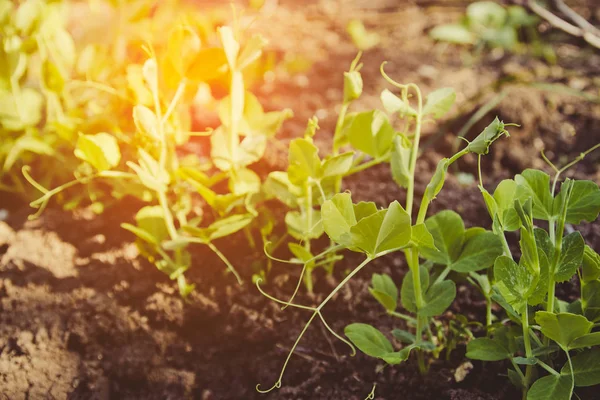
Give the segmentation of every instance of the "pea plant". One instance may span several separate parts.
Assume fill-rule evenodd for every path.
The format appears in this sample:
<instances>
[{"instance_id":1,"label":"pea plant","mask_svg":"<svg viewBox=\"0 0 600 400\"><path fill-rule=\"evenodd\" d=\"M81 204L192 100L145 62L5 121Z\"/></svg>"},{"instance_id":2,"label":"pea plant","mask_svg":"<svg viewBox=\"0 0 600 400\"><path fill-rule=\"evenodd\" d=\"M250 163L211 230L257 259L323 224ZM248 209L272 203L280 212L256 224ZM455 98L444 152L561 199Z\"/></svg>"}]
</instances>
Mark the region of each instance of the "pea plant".
<instances>
[{"instance_id":1,"label":"pea plant","mask_svg":"<svg viewBox=\"0 0 600 400\"><path fill-rule=\"evenodd\" d=\"M464 16L459 23L446 24L437 26L430 31L430 36L436 40L456 44L474 46L477 53L486 48L498 48L513 52L521 52L527 49L527 41L536 56L544 57L549 61L554 61L556 57L551 46L542 42L537 31L537 27L540 21L537 16L528 14L524 8L518 5L513 5L506 7L492 1L472 2L467 8Z\"/></svg>"},{"instance_id":2,"label":"pea plant","mask_svg":"<svg viewBox=\"0 0 600 400\"><path fill-rule=\"evenodd\" d=\"M362 93L363 83L360 71L360 52L344 75L343 100L334 131L331 152L322 159L313 139L319 129L317 117L310 119L303 137L292 140L289 145L288 159L289 165L287 171L275 171L270 173L265 185L265 191L269 197L278 199L289 208L285 218L287 234L273 246L270 241L265 241L265 252L269 258L280 262L303 265L302 277L308 291L313 292L313 272L315 268L322 267L329 273L333 272L334 263L343 257L338 253L343 247L331 241L329 247L316 252L314 243L325 235L321 210L314 209L341 191L343 178L389 160L391 156L391 147L394 134L391 124L385 114L373 111L356 113L348 113L349 107ZM294 257L290 260L281 260L270 255L287 236L297 240L288 242L288 248ZM364 138L364 132L369 132L377 139L369 140ZM260 278L265 279L265 273Z\"/></svg>"},{"instance_id":3,"label":"pea plant","mask_svg":"<svg viewBox=\"0 0 600 400\"><path fill-rule=\"evenodd\" d=\"M52 197L76 185L86 184L99 179L110 182L116 193L133 195L147 203L135 216L136 224L125 223L121 226L136 235L140 252L178 284L180 292L185 297L194 287L186 282L184 273L193 265L189 245L198 244L206 246L218 256L241 284L241 279L235 268L215 244L216 240L247 228L258 214L256 208L260 198L261 178L248 167L263 156L268 138L274 135L290 112L265 112L256 98L245 89L243 70L260 57L265 41L261 36L251 36L242 47L233 28L226 26L219 28L220 47L202 46L198 35L190 25L180 24L171 29L166 52L159 54L151 44L144 47L148 59L141 66L131 65L130 71L139 72L131 89L136 100L130 109L134 132L140 139L134 142L119 141L117 134L106 132L80 134L73 154L87 167L88 174L77 174L75 179L50 190L35 181L24 167L23 174L44 195L30 204L39 209L34 217L43 211ZM221 124L217 129L205 132L191 132L189 124L189 99L200 84L223 75L230 77L230 94L218 105ZM197 157L182 156L178 148L186 144L191 136L210 136L212 161L206 162ZM211 210L206 214L197 205L196 197L201 197Z\"/></svg>"},{"instance_id":4,"label":"pea plant","mask_svg":"<svg viewBox=\"0 0 600 400\"><path fill-rule=\"evenodd\" d=\"M387 208L379 209L374 202L353 202L351 193L335 193L332 197L323 199L319 209L323 229L334 245L334 250L344 249L364 254L364 260L341 280L333 291L316 307L295 303L292 298L288 301L278 299L264 292L257 281L257 288L268 298L280 304L310 311L311 316L294 343L285 361L278 380L270 389L264 390L257 386L257 391L266 392L281 387L284 372L298 344L314 319L318 317L330 333L350 347L352 354L356 352L355 346L368 355L380 358L391 365L406 361L413 350L418 354L419 365L422 371L427 370L422 352L433 351L431 341L423 340L423 334L428 331L433 317L439 315L451 304L456 292L455 283L445 278L452 269L465 274L491 266L495 256L502 254L502 245L495 235L482 229L465 230L459 216L457 224L455 214L442 213L426 221L427 208L444 186L448 167L467 153L487 154L492 143L507 132L504 124L496 120L462 150L450 158L445 158L440 161L423 195L416 220L412 216L416 168L422 124L426 117L440 118L449 110L456 98L453 89L441 89L430 93L425 102L418 86L414 84L403 85L394 81L385 74L382 64L382 75L401 92L398 96L386 89L381 93L381 100L387 112L404 120L404 130L396 131L382 111L373 111L357 114L353 117L345 136L357 148L372 156L374 160L389 161L394 179L407 190L405 207L395 200ZM372 293L384 306L388 312L412 323L417 330L408 346L396 351L382 333L369 325L357 323L346 326L345 333L349 341L334 331L327 323L321 311L330 300L357 274L373 260L400 251L405 254L410 270L402 284L401 302L413 316L395 312L399 292L389 277L374 275ZM430 272L420 261L420 256L446 266L430 285ZM305 266L323 255L319 254L306 262ZM311 171L304 165L303 170Z\"/></svg>"},{"instance_id":5,"label":"pea plant","mask_svg":"<svg viewBox=\"0 0 600 400\"><path fill-rule=\"evenodd\" d=\"M2 41L0 48L0 148L0 190L20 194L28 198L28 188L23 184L19 171L24 164L36 162L41 165L39 179L48 183L68 173L71 160L62 158L60 150L72 139L77 122L70 106L71 97L66 83L77 71L74 40L65 28L64 5L49 1L31 1L16 2L4 0L0 2L0 34Z\"/></svg>"},{"instance_id":6,"label":"pea plant","mask_svg":"<svg viewBox=\"0 0 600 400\"><path fill-rule=\"evenodd\" d=\"M492 270L480 289L505 310L507 318L493 324L488 320L488 336L468 342L467 357L487 361L509 360L514 368L508 370L508 377L512 383L523 390L523 399L571 399L576 387L600 385L599 356L600 332L597 332L599 302L597 297L600 273L600 255L585 243L581 233L573 229L572 225L595 221L600 211L600 187L593 181L567 179L558 187L560 175L590 152L600 146L596 145L560 170L544 157L555 173L553 179L545 172L529 169L509 180L502 181L492 195L480 184L480 188L493 221L493 232L504 244L503 254L496 259ZM556 287L558 283L579 279L580 285L580 297L571 303L556 298ZM505 238L505 231L519 231L520 258L510 250ZM536 226L535 221L545 221L547 229Z\"/></svg>"}]
</instances>

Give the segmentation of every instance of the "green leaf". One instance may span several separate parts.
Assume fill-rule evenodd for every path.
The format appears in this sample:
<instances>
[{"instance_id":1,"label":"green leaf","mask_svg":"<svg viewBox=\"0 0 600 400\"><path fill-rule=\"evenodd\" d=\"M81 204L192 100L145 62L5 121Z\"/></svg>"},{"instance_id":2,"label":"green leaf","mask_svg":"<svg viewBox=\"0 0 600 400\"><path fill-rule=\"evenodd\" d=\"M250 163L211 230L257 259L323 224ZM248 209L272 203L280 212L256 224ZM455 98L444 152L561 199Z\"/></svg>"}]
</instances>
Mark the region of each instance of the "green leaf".
<instances>
[{"instance_id":1,"label":"green leaf","mask_svg":"<svg viewBox=\"0 0 600 400\"><path fill-rule=\"evenodd\" d=\"M437 251L433 251L429 249L422 249L422 256L426 259L439 264L446 265L450 265L453 260L457 259L460 254L463 244L465 228L461 217L455 211L446 210L440 212L429 218L425 222L426 227L433 237Z\"/></svg>"},{"instance_id":2,"label":"green leaf","mask_svg":"<svg viewBox=\"0 0 600 400\"><path fill-rule=\"evenodd\" d=\"M575 382L575 386L581 387L594 386L600 384L600 348L594 348L583 352L573 357L571 361L573 366L573 374ZM571 366L566 362L561 371L561 375L571 376Z\"/></svg>"},{"instance_id":3,"label":"green leaf","mask_svg":"<svg viewBox=\"0 0 600 400\"><path fill-rule=\"evenodd\" d=\"M398 290L393 281L387 274L373 274L372 279L372 287L368 288L370 292L380 304L382 304L386 310L393 311L397 308Z\"/></svg>"},{"instance_id":4,"label":"green leaf","mask_svg":"<svg viewBox=\"0 0 600 400\"><path fill-rule=\"evenodd\" d=\"M208 228L211 232L209 237L210 241L230 235L242 229L250 224L253 220L253 216L249 214L243 214L241 215L233 215L216 221L211 224Z\"/></svg>"},{"instance_id":5,"label":"green leaf","mask_svg":"<svg viewBox=\"0 0 600 400\"><path fill-rule=\"evenodd\" d=\"M576 272L577 268L581 265L583 257L585 245L584 239L579 232L573 232L563 238L562 245L562 249L557 268L554 275L554 280L557 282L563 282L569 280Z\"/></svg>"},{"instance_id":6,"label":"green leaf","mask_svg":"<svg viewBox=\"0 0 600 400\"><path fill-rule=\"evenodd\" d=\"M600 189L596 183L588 180L578 180L573 182L573 188L567 207L566 223L579 224L584 220L588 222L592 222L596 220L600 212ZM559 205L562 200L560 194L557 202Z\"/></svg>"},{"instance_id":7,"label":"green leaf","mask_svg":"<svg viewBox=\"0 0 600 400\"><path fill-rule=\"evenodd\" d=\"M233 195L245 195L253 193L259 193L261 188L261 179L255 172L250 169L242 167L236 170L235 174L231 174L228 184L229 189Z\"/></svg>"},{"instance_id":8,"label":"green leaf","mask_svg":"<svg viewBox=\"0 0 600 400\"><path fill-rule=\"evenodd\" d=\"M510 257L504 256L500 256L495 260L494 267L494 275L497 281L502 283L503 286L497 285L508 303L512 306L518 309L523 306L530 292L533 281L533 277L525 267L514 262ZM512 298L507 296L507 292L511 294Z\"/></svg>"},{"instance_id":9,"label":"green leaf","mask_svg":"<svg viewBox=\"0 0 600 400\"><path fill-rule=\"evenodd\" d=\"M600 276L600 255L593 250L590 246L586 245L584 250L584 254L582 260L582 278L584 282L589 282L597 280Z\"/></svg>"},{"instance_id":10,"label":"green leaf","mask_svg":"<svg viewBox=\"0 0 600 400\"><path fill-rule=\"evenodd\" d=\"M477 360L488 361L498 361L511 358L510 352L504 347L500 341L488 338L478 338L468 342L466 357Z\"/></svg>"},{"instance_id":11,"label":"green leaf","mask_svg":"<svg viewBox=\"0 0 600 400\"><path fill-rule=\"evenodd\" d=\"M42 109L44 105L44 97L37 91L30 88L22 88L19 95L14 96L10 91L0 89L0 123L6 130L13 131L20 131L28 127L37 125L42 120Z\"/></svg>"},{"instance_id":12,"label":"green leaf","mask_svg":"<svg viewBox=\"0 0 600 400\"><path fill-rule=\"evenodd\" d=\"M419 316L431 317L441 315L452 303L456 295L456 288L455 283L449 280L447 280L436 283L429 287L424 297L425 304L418 312Z\"/></svg>"},{"instance_id":13,"label":"green leaf","mask_svg":"<svg viewBox=\"0 0 600 400\"><path fill-rule=\"evenodd\" d=\"M411 218L398 201L394 201L389 206L386 213L378 233L375 248L375 254L385 251L404 247L408 244L412 237ZM359 224L362 220L358 222Z\"/></svg>"},{"instance_id":14,"label":"green leaf","mask_svg":"<svg viewBox=\"0 0 600 400\"><path fill-rule=\"evenodd\" d=\"M362 219L355 225L350 228L352 244L364 252L373 257L382 252L405 247L410 242L411 236L411 222L408 214L396 200L390 204L388 209L379 211L376 213Z\"/></svg>"},{"instance_id":15,"label":"green leaf","mask_svg":"<svg viewBox=\"0 0 600 400\"><path fill-rule=\"evenodd\" d=\"M436 40L448 42L458 44L474 44L476 41L476 37L468 28L461 24L446 24L444 25L439 25L433 28L429 33L430 37Z\"/></svg>"},{"instance_id":16,"label":"green leaf","mask_svg":"<svg viewBox=\"0 0 600 400\"><path fill-rule=\"evenodd\" d=\"M98 133L93 135L80 135L74 153L80 159L87 162L99 171L103 171L108 170L118 165L121 157L119 146L115 137L107 133Z\"/></svg>"},{"instance_id":17,"label":"green leaf","mask_svg":"<svg viewBox=\"0 0 600 400\"><path fill-rule=\"evenodd\" d=\"M359 221L369 216L374 214L378 211L377 207L374 202L364 202L362 201L353 205L354 213L356 217L356 221Z\"/></svg>"},{"instance_id":18,"label":"green leaf","mask_svg":"<svg viewBox=\"0 0 600 400\"><path fill-rule=\"evenodd\" d=\"M537 358L533 357L529 358L523 357L513 357L512 360L515 364L522 365L536 365L538 361Z\"/></svg>"},{"instance_id":19,"label":"green leaf","mask_svg":"<svg viewBox=\"0 0 600 400\"><path fill-rule=\"evenodd\" d=\"M163 140L159 136L158 132L159 132L158 128L159 122L155 114L147 107L143 105L136 105L133 109L133 116L134 122L138 131L142 134L150 137L156 140Z\"/></svg>"},{"instance_id":20,"label":"green leaf","mask_svg":"<svg viewBox=\"0 0 600 400\"><path fill-rule=\"evenodd\" d=\"M543 251L538 251L538 255L540 270L539 278L536 285L535 289L531 292L527 300L530 305L538 305L544 301L547 293L550 277L550 260Z\"/></svg>"},{"instance_id":21,"label":"green leaf","mask_svg":"<svg viewBox=\"0 0 600 400\"><path fill-rule=\"evenodd\" d=\"M145 206L138 211L135 217L136 221L138 227L149 234L154 239L155 243L160 243L170 237L166 225L163 209L159 206Z\"/></svg>"},{"instance_id":22,"label":"green leaf","mask_svg":"<svg viewBox=\"0 0 600 400\"><path fill-rule=\"evenodd\" d=\"M543 229L539 228L535 228L534 233L536 245L539 253L540 249L546 256L550 260L554 259L554 254L555 250L548 233Z\"/></svg>"},{"instance_id":23,"label":"green leaf","mask_svg":"<svg viewBox=\"0 0 600 400\"><path fill-rule=\"evenodd\" d=\"M347 135L350 143L353 147L374 158L379 158L386 154L390 151L395 134L395 132L386 115L382 111L374 110L375 111L363 112L356 114L348 128Z\"/></svg>"},{"instance_id":24,"label":"green leaf","mask_svg":"<svg viewBox=\"0 0 600 400\"><path fill-rule=\"evenodd\" d=\"M381 357L385 362L391 365L396 365L401 363L405 361L409 358L411 350L415 347L413 346L409 346L397 352L388 353Z\"/></svg>"},{"instance_id":25,"label":"green leaf","mask_svg":"<svg viewBox=\"0 0 600 400\"><path fill-rule=\"evenodd\" d=\"M285 217L285 221L288 232L291 236L298 240L317 239L323 234L323 226L321 218L321 213L318 211L312 211L312 226L308 229L306 220L299 211L289 211Z\"/></svg>"},{"instance_id":26,"label":"green leaf","mask_svg":"<svg viewBox=\"0 0 600 400\"><path fill-rule=\"evenodd\" d=\"M288 160L289 164L288 171L288 175L290 180L293 184L300 185L305 182L310 178L317 179L321 173L321 161L318 155L318 150L316 146L307 139L299 138L301 139L295 139L290 142Z\"/></svg>"},{"instance_id":27,"label":"green leaf","mask_svg":"<svg viewBox=\"0 0 600 400\"><path fill-rule=\"evenodd\" d=\"M553 217L553 199L551 194L549 185L550 179L549 175L539 170L527 169L520 174L515 176L515 181L517 185L516 197L521 200L531 197L533 201L533 217L537 219L548 220Z\"/></svg>"},{"instance_id":28,"label":"green leaf","mask_svg":"<svg viewBox=\"0 0 600 400\"><path fill-rule=\"evenodd\" d=\"M237 57L240 49L239 43L235 39L234 32L229 26L223 26L217 29L227 58L227 60L231 70L235 70Z\"/></svg>"},{"instance_id":29,"label":"green leaf","mask_svg":"<svg viewBox=\"0 0 600 400\"><path fill-rule=\"evenodd\" d=\"M344 72L344 97L343 102L346 104L359 98L362 93L363 87L363 83L362 78L360 72L356 71L351 71L347 72Z\"/></svg>"},{"instance_id":30,"label":"green leaf","mask_svg":"<svg viewBox=\"0 0 600 400\"><path fill-rule=\"evenodd\" d=\"M520 222L514 208L514 200L517 186L515 181L507 178L499 183L494 192L493 197L497 205L497 213L499 214L499 218L505 231L512 231L517 230L520 226Z\"/></svg>"},{"instance_id":31,"label":"green leaf","mask_svg":"<svg viewBox=\"0 0 600 400\"><path fill-rule=\"evenodd\" d=\"M416 342L416 336L412 333L405 330L395 329L392 331L392 335L399 341L406 344L412 344Z\"/></svg>"},{"instance_id":32,"label":"green leaf","mask_svg":"<svg viewBox=\"0 0 600 400\"><path fill-rule=\"evenodd\" d=\"M600 332L592 332L594 333L589 333L579 337L575 339L570 343L569 348L572 349L577 349L596 346L600 345Z\"/></svg>"},{"instance_id":33,"label":"green leaf","mask_svg":"<svg viewBox=\"0 0 600 400\"><path fill-rule=\"evenodd\" d=\"M324 230L331 239L336 242L348 246L351 242L351 229L357 222L355 215L354 207L349 193L338 193L331 199L324 202L321 208L321 212Z\"/></svg>"},{"instance_id":34,"label":"green leaf","mask_svg":"<svg viewBox=\"0 0 600 400\"><path fill-rule=\"evenodd\" d=\"M152 235L144 230L137 227L128 223L123 223L122 222L121 227L129 231L135 235L140 239L150 244L157 246L161 245L160 244Z\"/></svg>"},{"instance_id":35,"label":"green leaf","mask_svg":"<svg viewBox=\"0 0 600 400\"><path fill-rule=\"evenodd\" d=\"M504 134L504 135L509 136L508 132L504 128L504 123L496 117L493 122L488 125L473 141L469 143L467 147L468 151L481 155L488 154L491 144Z\"/></svg>"},{"instance_id":36,"label":"green leaf","mask_svg":"<svg viewBox=\"0 0 600 400\"><path fill-rule=\"evenodd\" d=\"M329 157L322 163L321 172L321 178L327 178L339 176L342 176L350 170L352 166L354 153L352 152L347 152L340 155Z\"/></svg>"},{"instance_id":37,"label":"green leaf","mask_svg":"<svg viewBox=\"0 0 600 400\"><path fill-rule=\"evenodd\" d=\"M459 256L450 266L452 270L463 273L473 272L488 268L493 265L496 258L503 254L503 248L501 240L492 232L486 231L470 238L466 241Z\"/></svg>"},{"instance_id":38,"label":"green leaf","mask_svg":"<svg viewBox=\"0 0 600 400\"><path fill-rule=\"evenodd\" d=\"M411 241L414 245L420 249L427 249L431 251L437 251L437 248L435 246L434 239L424 223L420 223L412 227L412 234Z\"/></svg>"},{"instance_id":39,"label":"green leaf","mask_svg":"<svg viewBox=\"0 0 600 400\"><path fill-rule=\"evenodd\" d=\"M387 89L384 89L381 94L381 100L386 111L391 114L399 113L401 117L402 116L408 116L413 117L417 116L417 112L407 103Z\"/></svg>"},{"instance_id":40,"label":"green leaf","mask_svg":"<svg viewBox=\"0 0 600 400\"><path fill-rule=\"evenodd\" d=\"M401 290L401 301L403 308L412 313L417 313L416 300L414 289L412 274L412 270L409 270L403 279ZM426 268L421 265L419 269L420 273L421 289L424 293L426 291L429 285L429 274Z\"/></svg>"},{"instance_id":41,"label":"green leaf","mask_svg":"<svg viewBox=\"0 0 600 400\"><path fill-rule=\"evenodd\" d=\"M400 187L407 188L410 183L410 176L409 169L411 149L409 141L402 136L399 135L394 138L393 147L390 160L390 165L393 179Z\"/></svg>"},{"instance_id":42,"label":"green leaf","mask_svg":"<svg viewBox=\"0 0 600 400\"><path fill-rule=\"evenodd\" d=\"M582 316L569 313L559 313L555 314L550 312L542 311L537 311L535 318L536 322L540 325L542 333L549 338L553 340L564 349L568 349L571 343L578 338L589 333L593 327L592 323Z\"/></svg>"},{"instance_id":43,"label":"green leaf","mask_svg":"<svg viewBox=\"0 0 600 400\"><path fill-rule=\"evenodd\" d=\"M261 55L265 46L268 42L263 36L259 34L255 34L248 40L238 58L237 63L237 68L241 70L256 61Z\"/></svg>"},{"instance_id":44,"label":"green leaf","mask_svg":"<svg viewBox=\"0 0 600 400\"><path fill-rule=\"evenodd\" d=\"M302 194L299 188L290 182L287 172L281 171L272 171L268 176L263 185L264 191L270 196L280 201L289 207L292 208L296 207L298 203L298 199L302 196Z\"/></svg>"},{"instance_id":45,"label":"green leaf","mask_svg":"<svg viewBox=\"0 0 600 400\"><path fill-rule=\"evenodd\" d=\"M39 23L42 16L42 4L35 0L28 0L20 4L13 16L13 25L24 35L30 34L34 30L37 23Z\"/></svg>"},{"instance_id":46,"label":"green leaf","mask_svg":"<svg viewBox=\"0 0 600 400\"><path fill-rule=\"evenodd\" d=\"M352 19L347 25L346 29L356 47L360 50L367 50L377 45L380 41L380 37L378 33L374 32L368 32L365 27L363 23L358 19Z\"/></svg>"},{"instance_id":47,"label":"green leaf","mask_svg":"<svg viewBox=\"0 0 600 400\"><path fill-rule=\"evenodd\" d=\"M507 18L507 10L502 6L492 1L480 1L470 4L467 8L466 14L470 24L479 24L488 27L498 28L504 26Z\"/></svg>"},{"instance_id":48,"label":"green leaf","mask_svg":"<svg viewBox=\"0 0 600 400\"><path fill-rule=\"evenodd\" d=\"M143 185L154 191L160 192L164 192L170 181L170 175L165 169L161 167L158 161L154 159L151 155L141 148L137 149L140 157L139 161L139 165L132 162L127 162L128 166L135 171Z\"/></svg>"},{"instance_id":49,"label":"green leaf","mask_svg":"<svg viewBox=\"0 0 600 400\"><path fill-rule=\"evenodd\" d=\"M4 160L3 171L6 172L12 168L18 160L22 159L21 157L24 152L31 152L40 155L47 155L52 156L56 154L55 149L40 138L28 135L25 135L18 138L10 147L10 151L6 155Z\"/></svg>"},{"instance_id":50,"label":"green leaf","mask_svg":"<svg viewBox=\"0 0 600 400\"><path fill-rule=\"evenodd\" d=\"M370 325L361 323L354 323L345 327L344 333L356 347L369 356L380 358L393 351L394 350L389 340L378 330Z\"/></svg>"},{"instance_id":51,"label":"green leaf","mask_svg":"<svg viewBox=\"0 0 600 400\"><path fill-rule=\"evenodd\" d=\"M449 161L447 158L443 158L437 163L436 170L425 190L424 197L428 203L432 201L442 189L445 182L446 176L447 171L449 166Z\"/></svg>"},{"instance_id":52,"label":"green leaf","mask_svg":"<svg viewBox=\"0 0 600 400\"><path fill-rule=\"evenodd\" d=\"M596 280L582 284L582 292L581 296L582 308L583 308L585 317L589 320L596 323L600 321L600 281Z\"/></svg>"},{"instance_id":53,"label":"green leaf","mask_svg":"<svg viewBox=\"0 0 600 400\"><path fill-rule=\"evenodd\" d=\"M456 98L456 93L453 88L440 88L430 93L427 98L422 114L425 115L433 114L434 118L439 118L446 114L450 109L454 103Z\"/></svg>"},{"instance_id":54,"label":"green leaf","mask_svg":"<svg viewBox=\"0 0 600 400\"><path fill-rule=\"evenodd\" d=\"M570 400L573 387L573 381L571 375L549 375L539 379L533 383L527 393L527 400Z\"/></svg>"}]
</instances>

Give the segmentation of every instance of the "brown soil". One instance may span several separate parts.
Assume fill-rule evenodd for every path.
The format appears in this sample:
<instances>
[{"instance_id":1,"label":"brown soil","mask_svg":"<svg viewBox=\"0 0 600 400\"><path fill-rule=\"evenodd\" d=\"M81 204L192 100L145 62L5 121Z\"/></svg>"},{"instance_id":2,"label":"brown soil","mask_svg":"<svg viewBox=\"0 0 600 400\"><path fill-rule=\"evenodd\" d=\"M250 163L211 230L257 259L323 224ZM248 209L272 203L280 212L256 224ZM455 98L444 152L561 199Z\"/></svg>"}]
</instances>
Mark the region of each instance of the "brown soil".
<instances>
[{"instance_id":1,"label":"brown soil","mask_svg":"<svg viewBox=\"0 0 600 400\"><path fill-rule=\"evenodd\" d=\"M379 362L360 354L353 358L315 322L303 339L284 376L282 388L264 396L255 392L257 382L266 388L275 382L288 350L309 315L293 308L283 311L249 284L253 264L262 261L262 252L248 248L244 237L235 237L219 243L245 277L246 285L238 286L213 253L199 249L189 276L198 286L187 302L179 297L171 280L139 258L131 237L118 224L131 219L136 206L124 204L98 218L85 211L70 213L49 209L37 221L27 221L28 207L7 196L0 199L0 208L10 209L9 219L0 223L0 394L6 399L364 399L376 382L376 399L477 399L504 400L520 398L505 376L507 365L475 362L464 380L457 383L454 372L466 362L463 345L453 352L449 360L432 360L430 374L421 377L414 361L378 372ZM276 76L274 82L258 89L268 108L292 107L297 115L286 125L283 140L300 135L308 118L317 112L321 122L320 144L326 148L335 119L335 106L341 99L342 73L356 53L344 32L345 23L357 13L384 38L381 46L364 54L365 95L356 108L380 107L377 93L385 86L377 71L382 60L390 60L388 73L399 80L419 82L425 93L437 87L453 86L459 94L457 111L439 125L426 128L430 138L441 132L420 162L417 192L421 193L438 159L449 154L454 137L472 113L497 90L498 79L510 80L509 94L493 112L506 121L521 123L522 129L511 129L512 138L499 141L485 161L485 184L490 187L528 167L545 168L538 152L545 147L547 156L561 164L600 140L600 105L559 93L551 93L526 86L531 81L562 83L598 94L600 54L559 35L559 65L550 67L527 56L487 54L469 68L462 63L460 51L432 43L424 33L434 25L455 19L464 6L461 2L409 2L399 8L396 1L355 1L356 6L347 7L348 2L311 1L299 3L284 1L266 23L256 23L272 41L273 50L283 53L297 51L315 62L310 71L292 76ZM348 322L370 322L385 333L404 324L384 314L367 290L372 272L386 272L399 284L406 270L402 256L382 258L350 282L323 312L332 328L340 333ZM489 219L476 185L463 185L452 175L430 212L451 208L463 215L468 226L489 226ZM405 196L392 181L387 167L376 167L345 182L357 199L374 200L381 206ZM458 299L444 319L459 313L481 322L486 308L475 290L460 283ZM315 305L360 258L355 254L348 254L331 279L317 272L315 296L299 295L299 302ZM293 290L299 271L286 265L276 265L265 291L285 299ZM573 168L567 175L600 181L598 152ZM579 227L589 244L600 251L600 223ZM467 159L459 164L460 171L475 173L475 159ZM266 168L283 168L280 157L271 157ZM593 399L592 393L580 392L582 399ZM468 134L475 135L483 121Z\"/></svg>"}]
</instances>

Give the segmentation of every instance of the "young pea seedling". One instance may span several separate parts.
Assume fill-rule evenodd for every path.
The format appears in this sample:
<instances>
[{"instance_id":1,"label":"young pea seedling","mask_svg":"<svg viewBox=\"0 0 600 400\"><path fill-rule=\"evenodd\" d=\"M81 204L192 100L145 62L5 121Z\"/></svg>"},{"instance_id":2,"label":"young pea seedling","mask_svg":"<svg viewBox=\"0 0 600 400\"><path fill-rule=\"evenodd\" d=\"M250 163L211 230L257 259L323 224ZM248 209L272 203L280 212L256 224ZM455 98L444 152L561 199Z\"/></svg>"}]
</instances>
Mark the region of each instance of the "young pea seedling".
<instances>
[{"instance_id":1,"label":"young pea seedling","mask_svg":"<svg viewBox=\"0 0 600 400\"><path fill-rule=\"evenodd\" d=\"M401 90L400 98L387 90L382 93L382 101L387 111L406 118L406 129L402 132L395 132L384 113L377 111L364 112L352 116L345 135L354 147L378 161L390 160L394 179L407 190L406 208L395 200L387 208L379 210L373 202L353 202L350 193L338 193L323 202L320 211L324 231L336 245L351 251L362 253L366 258L349 273L317 307L298 304L291 301L279 300L265 293L257 282L258 289L270 299L284 305L304 309L312 313L288 354L278 380L271 388L264 390L257 386L257 391L266 392L281 387L283 376L288 363L299 342L314 319L318 316L329 331L338 339L350 346L353 355L356 351L354 346L372 356L380 358L390 364L397 364L406 360L413 349L420 350L432 350L422 337L432 316L439 315L450 305L455 295L455 284L443 278L429 287L429 271L420 265L419 256L422 251L439 252L434 239L425 222L427 208L442 188L448 167L465 154L478 151L487 153L489 145L506 131L500 130L493 135L485 131L468 147L450 158L441 160L424 194L415 224L411 218L413 206L415 173L423 117L429 116L440 117L446 113L452 105L455 95L451 89L444 89L431 93L424 105L420 89L415 84L399 85L384 74L382 65L382 72L385 78ZM321 312L324 306L340 291L343 286L373 260L398 251L404 251L410 268L403 285L402 297L404 306L417 315L413 318L396 312L397 290L386 278L374 279L373 293L391 313L416 324L416 334L413 343L399 351L395 351L383 334L371 326L363 324L352 324L344 329L349 342L330 328ZM423 372L427 369L419 350L419 366ZM409 101L409 93L416 97L417 107L413 108ZM414 132L410 136L406 134L412 124ZM482 233L478 231L469 236Z\"/></svg>"},{"instance_id":2,"label":"young pea seedling","mask_svg":"<svg viewBox=\"0 0 600 400\"><path fill-rule=\"evenodd\" d=\"M489 337L476 339L468 344L467 357L486 361L511 360L514 369L508 375L512 383L523 390L523 398L531 400L546 399L570 399L576 386L600 385L598 374L585 375L587 370L599 360L600 333L596 331L599 318L597 311L600 304L596 298L596 291L600 286L600 256L590 247L585 245L582 235L575 230L565 236L566 227L570 224L579 224L583 221L594 222L600 211L600 189L595 182L583 180L565 180L556 195L558 180L561 174L592 151L599 148L600 144L583 153L572 162L559 169L543 156L555 173L552 184L549 175L539 170L527 169L512 180L502 181L491 196L481 184L480 188L493 221L493 231L504 244L504 254L495 260L493 271L488 277L488 296L505 310L509 319L522 329L488 323ZM555 284L569 280L578 275L581 286L581 298L571 303L556 299ZM520 255L518 262L506 242L504 231L520 230ZM535 380L533 367L537 365L550 374ZM555 365L561 361L556 353L561 349L566 359L559 373ZM547 221L548 230L534 226L535 220ZM536 325L531 325L530 317L533 312ZM519 366L525 364L525 374Z\"/></svg>"}]
</instances>

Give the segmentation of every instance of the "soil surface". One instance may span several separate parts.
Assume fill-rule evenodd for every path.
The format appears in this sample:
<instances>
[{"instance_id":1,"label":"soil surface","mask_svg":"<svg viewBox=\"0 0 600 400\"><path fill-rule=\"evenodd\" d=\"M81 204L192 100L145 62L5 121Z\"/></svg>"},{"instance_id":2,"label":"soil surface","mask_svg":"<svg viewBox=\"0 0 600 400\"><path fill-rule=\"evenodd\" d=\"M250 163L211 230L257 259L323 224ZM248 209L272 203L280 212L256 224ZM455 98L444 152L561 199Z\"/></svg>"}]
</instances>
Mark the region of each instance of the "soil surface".
<instances>
[{"instance_id":1,"label":"soil surface","mask_svg":"<svg viewBox=\"0 0 600 400\"><path fill-rule=\"evenodd\" d=\"M186 302L180 298L171 280L139 257L131 236L118 225L133 218L137 205L125 203L97 217L91 211L65 212L50 208L37 220L27 221L31 208L3 194L0 205L9 215L0 225L0 398L13 399L365 399L376 382L375 399L404 399L504 400L521 398L505 376L507 365L466 361L462 343L446 359L430 360L430 374L421 377L414 360L393 368L361 354L349 358L347 349L315 322L307 332L290 361L280 389L261 396L254 388L259 382L266 389L276 382L285 357L310 314L306 311L281 308L261 295L249 281L255 264L263 261L262 252L249 248L244 237L234 237L218 243L247 281L240 287L212 252L199 248L188 276L198 287ZM379 74L379 64L388 59L387 72L398 81L418 83L424 92L450 85L458 91L458 104L446 120L426 126L426 155L419 163L417 194L421 194L439 158L450 155L458 132L478 107L504 90L508 95L466 135L471 138L496 115L506 122L520 123L522 128L511 128L511 138L496 143L484 162L484 181L488 188L528 167L548 169L538 154L544 148L547 156L561 166L600 140L600 105L566 93L531 86L537 82L556 83L596 96L600 87L600 55L576 40L549 32L544 38L553 41L559 64L549 65L526 54L515 55L487 52L465 65L466 51L432 42L425 33L436 24L456 20L468 2L454 1L280 1L278 7L253 25L271 40L271 49L282 55L301 55L313 64L309 70L293 74L279 71L257 91L267 108L292 107L296 117L285 125L281 143L301 134L307 119L316 113L320 120L319 144L327 149L342 94L342 74L357 53L345 32L346 21L360 15L368 28L382 35L381 45L363 54L365 94L354 109L379 107L378 94L385 85ZM388 272L398 285L407 269L402 255L380 258L351 281L323 311L330 326L338 333L350 322L369 322L384 332L403 327L403 322L386 315L367 290L373 272ZM462 214L468 226L491 225L477 186L453 174L429 212L450 208ZM382 206L405 195L390 178L389 167L380 165L344 182L356 199L371 200ZM476 290L464 283L459 283L457 301L440 320L447 324L457 313L482 322L486 306ZM315 295L299 294L298 302L316 305L361 258L348 253L331 278L317 271ZM278 298L290 296L300 271L286 264L275 265L265 290ZM594 153L568 171L566 175L600 181L599 152ZM579 227L587 242L600 252L600 222ZM285 169L285 154L273 148L263 169ZM467 157L458 164L458 171L474 174L477 160ZM567 298L577 286L574 281L558 291ZM592 392L576 392L584 399L593 399Z\"/></svg>"}]
</instances>

